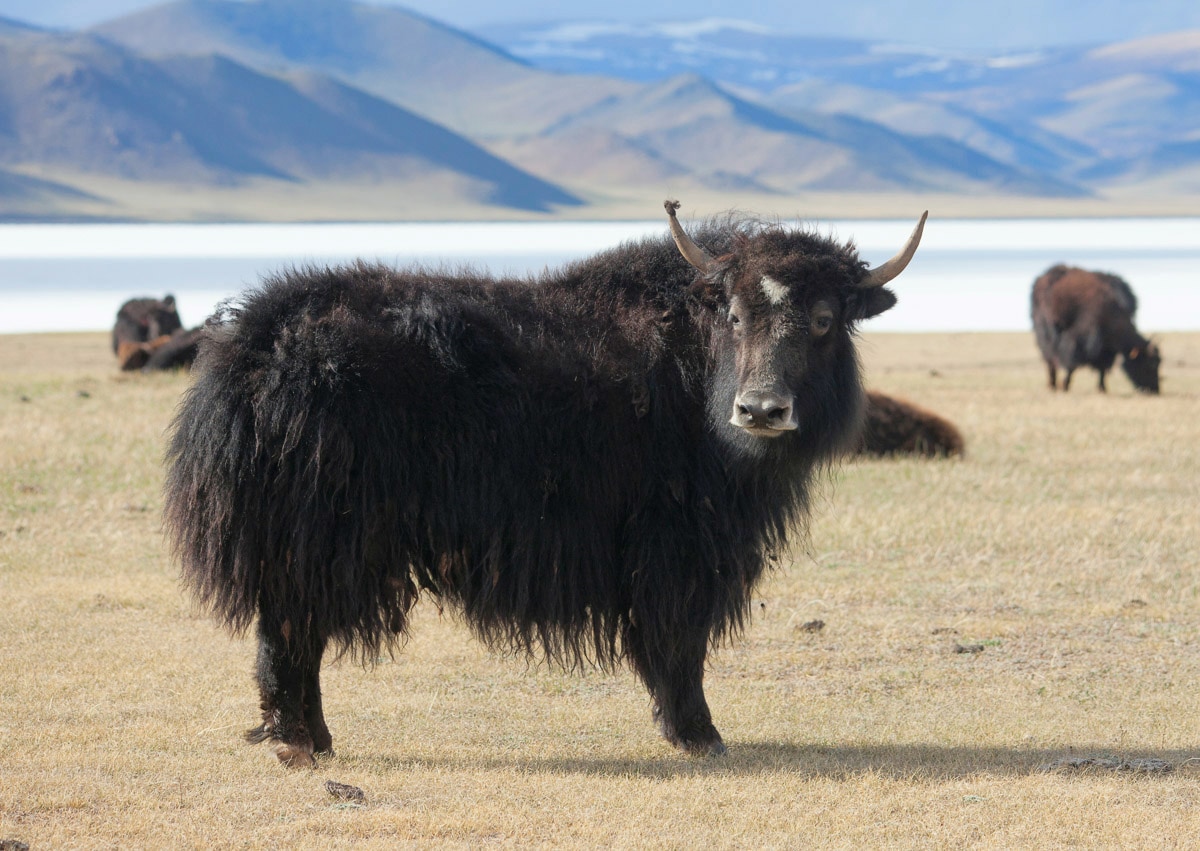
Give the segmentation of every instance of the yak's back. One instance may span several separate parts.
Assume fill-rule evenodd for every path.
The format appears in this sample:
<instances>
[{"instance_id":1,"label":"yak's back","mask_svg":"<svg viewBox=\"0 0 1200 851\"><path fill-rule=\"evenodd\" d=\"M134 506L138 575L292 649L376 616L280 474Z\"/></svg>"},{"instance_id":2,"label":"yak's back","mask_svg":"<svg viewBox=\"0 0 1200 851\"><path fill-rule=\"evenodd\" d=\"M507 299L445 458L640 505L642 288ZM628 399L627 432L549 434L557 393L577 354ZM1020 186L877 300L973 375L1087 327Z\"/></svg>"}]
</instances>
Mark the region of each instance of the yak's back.
<instances>
[{"instance_id":1,"label":"yak's back","mask_svg":"<svg viewBox=\"0 0 1200 851\"><path fill-rule=\"evenodd\" d=\"M1136 297L1126 281L1113 273L1095 272L1059 264L1051 268L1035 280L1031 294L1031 312L1035 323L1043 322L1062 330L1082 319L1101 316L1107 312L1114 312L1132 320L1137 308Z\"/></svg>"},{"instance_id":2,"label":"yak's back","mask_svg":"<svg viewBox=\"0 0 1200 851\"><path fill-rule=\"evenodd\" d=\"M421 587L455 596L484 636L503 644L530 646L535 628L551 654L579 655L585 631L597 626L581 601L611 593L621 525L658 485L654 465L687 464L703 427L686 432L680 423L699 423L697 404L668 351L673 324L661 318L685 276L669 272L649 286L606 268L663 262L652 244L638 243L599 262L575 264L538 280L498 280L479 274L358 264L344 268L291 270L271 277L210 324L189 388L178 410L168 453L165 518L186 581L196 595L234 628L247 628L264 596L298 617L320 618L321 632L348 646L379 648ZM517 573L516 564L573 572L578 600L545 576ZM594 652L611 658L614 645L607 621ZM330 579L319 609L303 610Z\"/></svg>"}]
</instances>

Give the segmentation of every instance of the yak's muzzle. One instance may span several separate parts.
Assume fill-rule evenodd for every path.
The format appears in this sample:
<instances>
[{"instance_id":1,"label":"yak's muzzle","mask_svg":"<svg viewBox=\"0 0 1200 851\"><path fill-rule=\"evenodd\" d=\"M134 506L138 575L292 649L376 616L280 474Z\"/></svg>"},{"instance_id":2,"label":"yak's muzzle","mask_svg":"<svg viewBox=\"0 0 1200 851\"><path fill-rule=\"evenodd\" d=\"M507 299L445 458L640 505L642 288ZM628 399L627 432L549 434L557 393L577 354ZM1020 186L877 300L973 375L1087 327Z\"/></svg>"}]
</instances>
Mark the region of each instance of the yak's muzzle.
<instances>
[{"instance_id":1,"label":"yak's muzzle","mask_svg":"<svg viewBox=\"0 0 1200 851\"><path fill-rule=\"evenodd\" d=\"M757 391L749 391L739 395L735 400L730 423L761 437L776 437L786 432L794 430L799 426L795 416L794 398L773 393Z\"/></svg>"}]
</instances>

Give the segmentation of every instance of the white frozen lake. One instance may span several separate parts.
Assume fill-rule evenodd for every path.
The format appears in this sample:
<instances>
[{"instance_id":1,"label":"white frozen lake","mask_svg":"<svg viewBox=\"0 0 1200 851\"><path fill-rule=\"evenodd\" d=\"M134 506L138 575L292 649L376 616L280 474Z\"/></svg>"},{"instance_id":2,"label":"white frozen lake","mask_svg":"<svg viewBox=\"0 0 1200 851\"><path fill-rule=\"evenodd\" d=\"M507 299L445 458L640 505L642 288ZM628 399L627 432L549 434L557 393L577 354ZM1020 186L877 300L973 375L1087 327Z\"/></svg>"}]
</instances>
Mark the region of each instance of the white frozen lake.
<instances>
[{"instance_id":1,"label":"white frozen lake","mask_svg":"<svg viewBox=\"0 0 1200 851\"><path fill-rule=\"evenodd\" d=\"M616 245L627 239L666 232L665 221L635 222L331 224L0 224L0 333L111 329L118 308L127 298L174 293L185 325L199 325L218 303L255 284L261 275L288 265L327 264L363 258L402 266L411 263L469 265L502 274L536 271ZM1128 280L1139 297L1138 327L1143 333L1200 329L1200 219L1004 220L939 220L931 216L920 250L906 273L893 284L900 304L864 326L871 330L910 331L1028 330L1028 298L1032 279L1057 261L1117 273ZM857 220L812 223L817 230L855 241L863 258L873 265L887 259L902 245L914 221Z\"/></svg>"}]
</instances>

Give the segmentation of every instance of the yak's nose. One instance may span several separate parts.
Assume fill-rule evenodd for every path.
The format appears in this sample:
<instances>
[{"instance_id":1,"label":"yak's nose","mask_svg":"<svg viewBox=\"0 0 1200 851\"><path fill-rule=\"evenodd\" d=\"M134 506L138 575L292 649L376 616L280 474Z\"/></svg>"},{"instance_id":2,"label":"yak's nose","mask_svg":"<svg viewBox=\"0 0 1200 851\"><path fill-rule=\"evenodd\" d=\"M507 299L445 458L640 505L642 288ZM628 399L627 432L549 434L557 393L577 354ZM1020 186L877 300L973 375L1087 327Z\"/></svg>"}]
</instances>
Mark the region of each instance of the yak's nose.
<instances>
[{"instance_id":1,"label":"yak's nose","mask_svg":"<svg viewBox=\"0 0 1200 851\"><path fill-rule=\"evenodd\" d=\"M730 421L733 425L750 430L766 430L777 433L796 429L798 425L794 417L793 399L769 392L749 391L738 396L735 400L733 414Z\"/></svg>"}]
</instances>

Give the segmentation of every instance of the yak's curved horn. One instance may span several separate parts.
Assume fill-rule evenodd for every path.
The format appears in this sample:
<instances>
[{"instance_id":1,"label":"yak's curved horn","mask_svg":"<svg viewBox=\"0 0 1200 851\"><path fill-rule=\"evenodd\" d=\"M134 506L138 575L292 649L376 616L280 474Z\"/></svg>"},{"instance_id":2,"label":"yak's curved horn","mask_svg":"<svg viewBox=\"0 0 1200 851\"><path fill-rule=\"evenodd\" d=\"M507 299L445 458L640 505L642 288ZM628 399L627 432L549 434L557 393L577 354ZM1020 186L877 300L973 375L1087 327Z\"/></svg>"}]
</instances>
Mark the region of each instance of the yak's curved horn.
<instances>
[{"instance_id":1,"label":"yak's curved horn","mask_svg":"<svg viewBox=\"0 0 1200 851\"><path fill-rule=\"evenodd\" d=\"M928 213L925 210L902 250L892 258L880 265L870 270L858 286L862 288L872 288L880 286L892 280L902 273L914 255L920 242Z\"/></svg>"},{"instance_id":2,"label":"yak's curved horn","mask_svg":"<svg viewBox=\"0 0 1200 851\"><path fill-rule=\"evenodd\" d=\"M676 212L681 204L677 201L668 200L664 202L664 207L668 214L670 229L675 242L682 255L693 267L702 272L707 272L711 266L713 260L704 250L694 243L676 219Z\"/></svg>"}]
</instances>

